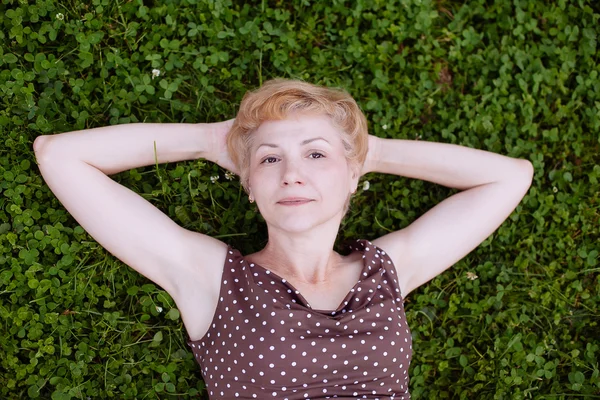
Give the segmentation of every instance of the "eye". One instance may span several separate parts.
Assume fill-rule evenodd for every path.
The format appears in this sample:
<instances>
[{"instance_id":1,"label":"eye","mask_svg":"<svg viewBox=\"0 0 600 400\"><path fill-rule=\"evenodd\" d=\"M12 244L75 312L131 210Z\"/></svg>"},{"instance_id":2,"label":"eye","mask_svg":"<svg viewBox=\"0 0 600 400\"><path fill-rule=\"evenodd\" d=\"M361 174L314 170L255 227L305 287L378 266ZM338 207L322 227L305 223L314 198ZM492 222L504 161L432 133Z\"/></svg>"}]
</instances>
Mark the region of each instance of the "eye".
<instances>
[{"instance_id":1,"label":"eye","mask_svg":"<svg viewBox=\"0 0 600 400\"><path fill-rule=\"evenodd\" d=\"M267 161L269 160L275 160L278 158L270 156L272 157L267 157L259 164L274 164L275 162L276 161L270 162ZM325 158L325 157L322 153L318 152L314 152L310 153L310 156L317 155L320 156L312 159L316 159Z\"/></svg>"},{"instance_id":2,"label":"eye","mask_svg":"<svg viewBox=\"0 0 600 400\"><path fill-rule=\"evenodd\" d=\"M276 159L275 157L268 157L264 159L261 163L262 164L272 164L272 162L266 162L267 160Z\"/></svg>"}]
</instances>

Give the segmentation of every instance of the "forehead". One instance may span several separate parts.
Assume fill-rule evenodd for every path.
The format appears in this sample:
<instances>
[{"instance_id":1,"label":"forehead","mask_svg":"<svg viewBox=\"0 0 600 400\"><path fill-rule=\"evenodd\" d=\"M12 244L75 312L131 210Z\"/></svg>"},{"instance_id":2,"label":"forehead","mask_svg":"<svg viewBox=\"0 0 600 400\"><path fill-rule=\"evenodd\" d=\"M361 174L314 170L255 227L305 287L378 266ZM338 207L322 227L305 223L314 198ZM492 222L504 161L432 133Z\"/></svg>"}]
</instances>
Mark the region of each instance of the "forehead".
<instances>
[{"instance_id":1,"label":"forehead","mask_svg":"<svg viewBox=\"0 0 600 400\"><path fill-rule=\"evenodd\" d=\"M322 136L333 144L334 141L340 140L340 132L334 125L329 116L322 115L293 114L282 120L271 120L263 122L254 133L255 138L254 143L258 146L266 141L273 143L278 142L285 142L292 140L300 142L298 139L305 139L309 136Z\"/></svg>"}]
</instances>

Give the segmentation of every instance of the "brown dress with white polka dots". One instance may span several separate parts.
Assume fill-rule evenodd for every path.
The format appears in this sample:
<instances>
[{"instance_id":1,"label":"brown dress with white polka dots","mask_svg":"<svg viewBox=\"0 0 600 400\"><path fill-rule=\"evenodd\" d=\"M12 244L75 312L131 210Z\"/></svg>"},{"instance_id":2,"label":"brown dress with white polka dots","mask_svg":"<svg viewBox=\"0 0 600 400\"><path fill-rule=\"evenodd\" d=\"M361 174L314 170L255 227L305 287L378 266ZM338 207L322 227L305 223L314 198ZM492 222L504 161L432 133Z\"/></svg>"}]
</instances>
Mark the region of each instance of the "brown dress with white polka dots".
<instances>
[{"instance_id":1,"label":"brown dress with white polka dots","mask_svg":"<svg viewBox=\"0 0 600 400\"><path fill-rule=\"evenodd\" d=\"M248 262L236 249L229 246L222 277L219 302L210 328L202 339L188 342L194 353L211 399L327 399L331 398L374 399L410 399L408 388L408 369L412 354L412 343L393 263L387 253L363 238L349 243L350 250L363 252L364 265L361 277L336 310L313 310L300 292L284 279L260 265Z\"/></svg>"}]
</instances>

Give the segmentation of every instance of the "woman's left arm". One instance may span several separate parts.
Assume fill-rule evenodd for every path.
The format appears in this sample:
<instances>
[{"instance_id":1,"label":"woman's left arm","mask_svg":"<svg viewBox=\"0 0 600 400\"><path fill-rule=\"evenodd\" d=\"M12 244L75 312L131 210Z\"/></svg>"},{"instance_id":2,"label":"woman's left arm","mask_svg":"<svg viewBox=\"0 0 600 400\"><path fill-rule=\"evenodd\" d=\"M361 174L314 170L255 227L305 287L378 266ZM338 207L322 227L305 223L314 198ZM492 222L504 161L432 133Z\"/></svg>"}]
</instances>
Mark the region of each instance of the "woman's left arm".
<instances>
[{"instance_id":1,"label":"woman's left arm","mask_svg":"<svg viewBox=\"0 0 600 400\"><path fill-rule=\"evenodd\" d=\"M534 170L531 162L459 145L425 141L381 138L369 134L369 152L361 173L379 172L419 179L462 190L438 204L405 228L371 241L389 254L396 267L403 295L435 277L464 257L495 231L517 206L531 186Z\"/></svg>"}]
</instances>

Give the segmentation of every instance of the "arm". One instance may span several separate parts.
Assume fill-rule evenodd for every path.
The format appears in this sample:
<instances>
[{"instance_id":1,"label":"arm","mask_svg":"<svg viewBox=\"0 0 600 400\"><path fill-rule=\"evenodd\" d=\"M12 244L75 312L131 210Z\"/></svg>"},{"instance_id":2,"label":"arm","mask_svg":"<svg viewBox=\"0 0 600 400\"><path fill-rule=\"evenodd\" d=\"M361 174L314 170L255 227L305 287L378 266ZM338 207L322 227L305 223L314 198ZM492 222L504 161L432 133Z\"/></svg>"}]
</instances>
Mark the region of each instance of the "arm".
<instances>
[{"instance_id":1,"label":"arm","mask_svg":"<svg viewBox=\"0 0 600 400\"><path fill-rule=\"evenodd\" d=\"M453 144L415 140L387 139L369 135L369 152L362 171L362 175L372 172L385 173L433 182L444 186L463 190L490 183L508 179L512 180L525 172L533 172L532 165L528 160L513 158L490 152ZM532 176L525 173L524 178L531 180Z\"/></svg>"},{"instance_id":2,"label":"arm","mask_svg":"<svg viewBox=\"0 0 600 400\"><path fill-rule=\"evenodd\" d=\"M214 124L127 124L38 137L34 144L38 165L45 182L64 207L85 230L103 247L126 264L165 289L177 302L187 327L195 329L211 316L212 308L198 308L197 304L209 304L218 292L220 279L219 268L226 255L226 244L209 236L182 228L143 197L107 176L130 168L202 157L213 160L223 156L212 154L214 137L218 137L217 144L223 141L220 135L228 133L227 122ZM203 289L198 291L200 281Z\"/></svg>"},{"instance_id":3,"label":"arm","mask_svg":"<svg viewBox=\"0 0 600 400\"><path fill-rule=\"evenodd\" d=\"M83 161L107 175L112 175L129 169L158 164L203 158L217 163L225 168L235 172L235 169L229 160L217 160L217 150L234 121L230 120L217 123L135 123L103 127L37 137L34 143L35 154L52 152L61 154L61 158L66 157Z\"/></svg>"},{"instance_id":4,"label":"arm","mask_svg":"<svg viewBox=\"0 0 600 400\"><path fill-rule=\"evenodd\" d=\"M383 236L372 242L387 252L395 264L403 296L438 275L464 257L495 231L517 206L530 187L534 171L531 163L523 159L516 159L494 153L452 144L410 140L386 139L369 136L369 155L362 172L380 172L420 179L463 190L441 202L404 229Z\"/></svg>"}]
</instances>

